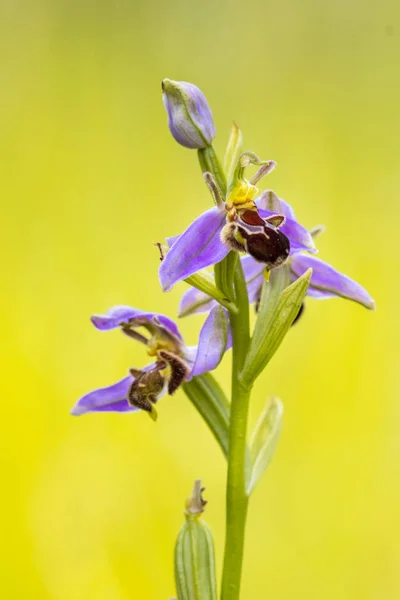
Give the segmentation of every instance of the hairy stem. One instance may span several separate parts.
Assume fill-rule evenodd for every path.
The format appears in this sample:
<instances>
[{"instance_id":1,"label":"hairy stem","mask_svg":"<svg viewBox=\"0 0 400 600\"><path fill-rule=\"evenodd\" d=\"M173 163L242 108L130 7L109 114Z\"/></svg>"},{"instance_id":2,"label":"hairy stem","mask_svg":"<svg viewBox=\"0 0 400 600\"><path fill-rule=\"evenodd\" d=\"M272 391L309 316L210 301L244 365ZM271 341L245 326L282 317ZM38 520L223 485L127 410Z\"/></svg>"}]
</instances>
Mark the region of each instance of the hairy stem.
<instances>
[{"instance_id":1,"label":"hairy stem","mask_svg":"<svg viewBox=\"0 0 400 600\"><path fill-rule=\"evenodd\" d=\"M241 263L237 260L234 282L236 301L239 312L230 316L233 341L232 388L229 442L227 491L226 502L226 535L221 596L222 600L239 600L248 500L246 489L246 438L250 395L251 389L244 387L239 378L248 350L250 341L249 326L249 305L245 281Z\"/></svg>"}]
</instances>

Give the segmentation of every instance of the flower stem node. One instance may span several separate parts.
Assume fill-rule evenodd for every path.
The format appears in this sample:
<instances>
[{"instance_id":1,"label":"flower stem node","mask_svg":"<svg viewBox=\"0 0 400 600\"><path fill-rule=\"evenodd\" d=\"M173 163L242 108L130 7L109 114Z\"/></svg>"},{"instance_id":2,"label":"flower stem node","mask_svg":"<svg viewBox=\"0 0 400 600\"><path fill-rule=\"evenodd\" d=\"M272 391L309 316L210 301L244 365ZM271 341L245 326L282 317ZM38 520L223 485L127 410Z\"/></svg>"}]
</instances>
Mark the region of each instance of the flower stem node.
<instances>
[{"instance_id":1,"label":"flower stem node","mask_svg":"<svg viewBox=\"0 0 400 600\"><path fill-rule=\"evenodd\" d=\"M197 86L187 82L174 81L169 79L163 79L162 84L163 100L168 116L168 124L171 134L178 143L187 148L201 150L211 145L216 133L213 119L211 111L205 96Z\"/></svg>"}]
</instances>

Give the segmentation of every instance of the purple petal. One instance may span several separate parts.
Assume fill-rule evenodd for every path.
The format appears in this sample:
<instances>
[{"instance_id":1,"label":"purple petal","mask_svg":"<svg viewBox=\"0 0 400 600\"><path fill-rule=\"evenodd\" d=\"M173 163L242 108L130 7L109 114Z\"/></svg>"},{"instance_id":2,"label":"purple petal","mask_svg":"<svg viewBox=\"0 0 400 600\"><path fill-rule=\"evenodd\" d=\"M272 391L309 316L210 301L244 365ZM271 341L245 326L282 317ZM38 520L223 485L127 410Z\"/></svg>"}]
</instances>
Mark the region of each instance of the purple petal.
<instances>
[{"instance_id":1,"label":"purple petal","mask_svg":"<svg viewBox=\"0 0 400 600\"><path fill-rule=\"evenodd\" d=\"M170 249L172 245L179 239L180 235L179 233L178 235L170 237L167 237L166 240L168 246Z\"/></svg>"},{"instance_id":2,"label":"purple petal","mask_svg":"<svg viewBox=\"0 0 400 600\"><path fill-rule=\"evenodd\" d=\"M291 268L296 277L300 277L309 267L313 269L309 291L312 290L326 297L337 296L343 297L361 304L369 309L374 309L375 305L374 301L365 289L359 284L348 277L335 270L332 266L317 258L305 255L296 254L291 261Z\"/></svg>"},{"instance_id":3,"label":"purple petal","mask_svg":"<svg viewBox=\"0 0 400 600\"><path fill-rule=\"evenodd\" d=\"M256 203L259 208L264 210L268 210L281 214L294 221L297 221L294 210L289 203L282 199L277 196L273 190L266 190L256 199Z\"/></svg>"},{"instance_id":4,"label":"purple petal","mask_svg":"<svg viewBox=\"0 0 400 600\"><path fill-rule=\"evenodd\" d=\"M92 315L91 320L95 327L100 330L108 330L118 328L122 322L127 322L133 319L138 318L152 322L156 319L164 327L174 335L180 339L182 339L176 324L170 319L164 315L152 312L147 312L128 306L116 306L109 309L104 315Z\"/></svg>"},{"instance_id":5,"label":"purple petal","mask_svg":"<svg viewBox=\"0 0 400 600\"><path fill-rule=\"evenodd\" d=\"M200 375L216 368L220 362L229 344L229 337L228 333L229 325L229 321L227 311L219 305L212 309L203 326L200 333L196 356L193 367L191 372L191 376Z\"/></svg>"},{"instance_id":6,"label":"purple petal","mask_svg":"<svg viewBox=\"0 0 400 600\"><path fill-rule=\"evenodd\" d=\"M183 295L181 299L178 312L178 316L181 317L208 312L215 306L217 305L217 301L213 299L209 296L196 288L190 287Z\"/></svg>"},{"instance_id":7,"label":"purple petal","mask_svg":"<svg viewBox=\"0 0 400 600\"><path fill-rule=\"evenodd\" d=\"M229 249L220 239L220 232L225 222L225 214L214 207L200 215L173 244L161 264L159 271L160 280L164 291L169 291L175 283L184 279L196 272L220 261L228 254Z\"/></svg>"},{"instance_id":8,"label":"purple petal","mask_svg":"<svg viewBox=\"0 0 400 600\"><path fill-rule=\"evenodd\" d=\"M129 376L110 386L93 391L87 394L80 399L71 410L72 415L77 416L92 412L104 411L127 412L134 412L139 410L129 405L126 398L129 389L134 379L130 374Z\"/></svg>"}]
</instances>

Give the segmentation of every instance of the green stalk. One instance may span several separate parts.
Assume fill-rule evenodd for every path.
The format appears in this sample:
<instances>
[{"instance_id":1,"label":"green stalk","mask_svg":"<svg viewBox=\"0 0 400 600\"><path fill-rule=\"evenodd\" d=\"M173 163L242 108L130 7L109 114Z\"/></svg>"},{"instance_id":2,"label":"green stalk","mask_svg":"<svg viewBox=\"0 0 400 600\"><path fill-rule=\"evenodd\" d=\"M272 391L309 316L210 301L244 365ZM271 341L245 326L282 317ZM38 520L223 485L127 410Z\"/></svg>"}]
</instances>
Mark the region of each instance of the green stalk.
<instances>
[{"instance_id":1,"label":"green stalk","mask_svg":"<svg viewBox=\"0 0 400 600\"><path fill-rule=\"evenodd\" d=\"M232 334L232 383L228 462L228 473L226 499L226 534L221 594L221 600L239 600L248 500L246 489L247 483L247 470L249 463L246 439L249 405L251 386L247 387L239 379L248 351L250 343L249 304L246 284L240 260L235 260L233 284L235 301L238 312L236 313L229 309ZM199 161L203 172L210 171L218 184L224 197L226 193L226 178L213 148L211 146L198 152ZM227 273L231 257L228 256L214 267L216 282L230 282Z\"/></svg>"},{"instance_id":2,"label":"green stalk","mask_svg":"<svg viewBox=\"0 0 400 600\"><path fill-rule=\"evenodd\" d=\"M198 151L198 156L201 169L203 173L210 172L214 177L224 198L226 193L226 178L219 161L213 146L212 145Z\"/></svg>"},{"instance_id":3,"label":"green stalk","mask_svg":"<svg viewBox=\"0 0 400 600\"><path fill-rule=\"evenodd\" d=\"M249 323L249 305L247 291L241 262L237 261L234 284L238 314L231 313L230 318L233 339L232 388L228 464L228 472L226 506L226 534L223 573L222 580L221 600L239 600L245 534L245 529L248 505L248 496L246 490L246 439L249 404L251 388L244 387L240 380L240 373L246 358L250 342Z\"/></svg>"}]
</instances>

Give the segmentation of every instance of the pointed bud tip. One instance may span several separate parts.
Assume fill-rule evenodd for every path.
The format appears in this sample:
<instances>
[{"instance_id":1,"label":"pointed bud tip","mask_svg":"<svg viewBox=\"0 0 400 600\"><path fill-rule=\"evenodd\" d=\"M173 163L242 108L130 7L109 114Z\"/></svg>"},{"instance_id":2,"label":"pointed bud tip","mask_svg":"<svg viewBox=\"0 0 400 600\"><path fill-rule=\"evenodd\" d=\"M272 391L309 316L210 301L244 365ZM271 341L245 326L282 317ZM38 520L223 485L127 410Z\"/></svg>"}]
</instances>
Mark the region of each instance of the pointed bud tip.
<instances>
[{"instance_id":1,"label":"pointed bud tip","mask_svg":"<svg viewBox=\"0 0 400 600\"><path fill-rule=\"evenodd\" d=\"M166 93L169 89L173 87L173 80L167 79L169 78L164 78L161 83L162 92Z\"/></svg>"},{"instance_id":2,"label":"pointed bud tip","mask_svg":"<svg viewBox=\"0 0 400 600\"><path fill-rule=\"evenodd\" d=\"M186 508L185 515L198 515L202 514L207 503L208 502L203 499L202 494L205 488L202 487L201 480L196 480L194 484L191 496L186 502Z\"/></svg>"}]
</instances>

